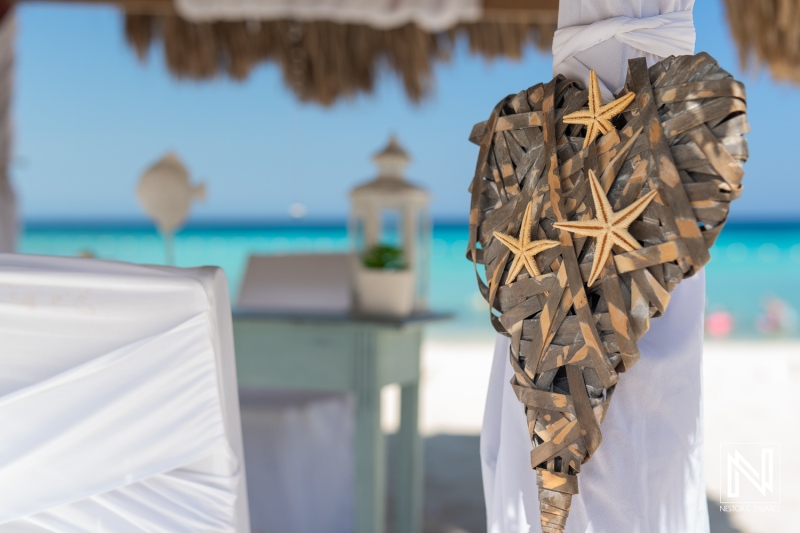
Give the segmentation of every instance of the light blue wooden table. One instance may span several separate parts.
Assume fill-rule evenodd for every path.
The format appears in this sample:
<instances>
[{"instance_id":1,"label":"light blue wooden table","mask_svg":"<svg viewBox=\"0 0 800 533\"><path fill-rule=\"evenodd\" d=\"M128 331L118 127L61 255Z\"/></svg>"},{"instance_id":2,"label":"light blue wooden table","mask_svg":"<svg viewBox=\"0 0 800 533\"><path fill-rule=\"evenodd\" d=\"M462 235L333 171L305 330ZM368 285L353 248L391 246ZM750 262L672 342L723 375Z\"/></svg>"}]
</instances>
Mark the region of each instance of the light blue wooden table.
<instances>
[{"instance_id":1,"label":"light blue wooden table","mask_svg":"<svg viewBox=\"0 0 800 533\"><path fill-rule=\"evenodd\" d=\"M394 530L398 533L418 533L422 530L423 464L421 440L418 432L420 353L424 325L433 321L447 319L449 315L428 313L414 315L404 320L379 320L349 315L310 316L244 313L235 313L233 322L239 386L243 388L260 388L352 392L356 401L355 496L357 533L381 533L385 531L386 473L385 437L381 429L381 388L390 383L401 386L401 412L395 468L394 505L397 519Z\"/></svg>"}]
</instances>

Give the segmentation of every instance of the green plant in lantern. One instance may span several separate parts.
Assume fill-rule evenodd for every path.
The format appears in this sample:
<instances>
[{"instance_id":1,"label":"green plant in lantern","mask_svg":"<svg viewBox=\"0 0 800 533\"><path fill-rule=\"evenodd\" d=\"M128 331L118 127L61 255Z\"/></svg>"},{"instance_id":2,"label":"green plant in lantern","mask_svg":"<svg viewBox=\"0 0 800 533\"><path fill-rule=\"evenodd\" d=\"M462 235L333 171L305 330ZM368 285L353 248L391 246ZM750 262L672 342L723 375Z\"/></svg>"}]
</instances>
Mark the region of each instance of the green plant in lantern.
<instances>
[{"instance_id":1,"label":"green plant in lantern","mask_svg":"<svg viewBox=\"0 0 800 533\"><path fill-rule=\"evenodd\" d=\"M394 246L382 244L374 246L365 252L362 259L363 265L368 268L374 269L391 270L403 270L407 268L405 261L404 255L402 250Z\"/></svg>"}]
</instances>

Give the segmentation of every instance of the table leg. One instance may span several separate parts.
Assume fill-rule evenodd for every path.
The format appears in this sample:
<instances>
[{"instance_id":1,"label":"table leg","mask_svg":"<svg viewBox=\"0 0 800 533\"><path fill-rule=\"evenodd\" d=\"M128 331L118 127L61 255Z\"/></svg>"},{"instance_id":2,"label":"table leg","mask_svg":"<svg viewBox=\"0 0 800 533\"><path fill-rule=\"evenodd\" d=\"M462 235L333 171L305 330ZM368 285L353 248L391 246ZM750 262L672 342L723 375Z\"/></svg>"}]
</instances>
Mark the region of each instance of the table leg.
<instances>
[{"instance_id":1,"label":"table leg","mask_svg":"<svg viewBox=\"0 0 800 533\"><path fill-rule=\"evenodd\" d=\"M356 477L355 481L356 533L383 533L385 529L385 493L386 489L385 474L385 438L381 426L381 389L378 383L374 350L375 338L369 334L362 334L359 340L359 347L356 354L355 374L356 406Z\"/></svg>"},{"instance_id":2,"label":"table leg","mask_svg":"<svg viewBox=\"0 0 800 533\"><path fill-rule=\"evenodd\" d=\"M423 499L423 462L422 443L418 428L419 396L419 385L415 383L402 387L400 425L398 436L396 475L396 483L394 492L396 515L396 533L420 533L422 529Z\"/></svg>"}]
</instances>

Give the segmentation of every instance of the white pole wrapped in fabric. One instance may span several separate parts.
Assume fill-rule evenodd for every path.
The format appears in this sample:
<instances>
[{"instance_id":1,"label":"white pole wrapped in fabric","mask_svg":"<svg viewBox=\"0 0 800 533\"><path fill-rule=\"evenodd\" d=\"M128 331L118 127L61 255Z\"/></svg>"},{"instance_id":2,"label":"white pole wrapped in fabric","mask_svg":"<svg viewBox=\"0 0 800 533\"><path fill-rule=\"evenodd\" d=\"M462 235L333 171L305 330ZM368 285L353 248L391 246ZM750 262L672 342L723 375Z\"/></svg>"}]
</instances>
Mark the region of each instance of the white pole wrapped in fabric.
<instances>
[{"instance_id":1,"label":"white pole wrapped in fabric","mask_svg":"<svg viewBox=\"0 0 800 533\"><path fill-rule=\"evenodd\" d=\"M642 359L622 376L606 418L602 424L603 441L590 461L581 468L579 494L574 495L565 533L633 532L640 533L709 532L703 468L702 387L702 352L705 281L703 272L684 281L673 291L670 306L662 317L652 320L650 329L638 343ZM590 69L596 70L607 99L624 85L628 58L645 57L650 65L669 55L693 54L694 32L691 15L693 0L574 0L560 2L558 27L554 41L554 71L587 84ZM514 372L508 362L509 339L498 335L481 439L481 454L489 533L524 533L541 531L536 476L530 465L530 439L523 410L509 384Z\"/></svg>"},{"instance_id":2,"label":"white pole wrapped in fabric","mask_svg":"<svg viewBox=\"0 0 800 533\"><path fill-rule=\"evenodd\" d=\"M11 100L13 89L14 43L16 28L13 12L7 12L4 16L0 15L0 253L15 252L18 229L18 218L15 194L11 185L9 175L9 168L12 150Z\"/></svg>"}]
</instances>

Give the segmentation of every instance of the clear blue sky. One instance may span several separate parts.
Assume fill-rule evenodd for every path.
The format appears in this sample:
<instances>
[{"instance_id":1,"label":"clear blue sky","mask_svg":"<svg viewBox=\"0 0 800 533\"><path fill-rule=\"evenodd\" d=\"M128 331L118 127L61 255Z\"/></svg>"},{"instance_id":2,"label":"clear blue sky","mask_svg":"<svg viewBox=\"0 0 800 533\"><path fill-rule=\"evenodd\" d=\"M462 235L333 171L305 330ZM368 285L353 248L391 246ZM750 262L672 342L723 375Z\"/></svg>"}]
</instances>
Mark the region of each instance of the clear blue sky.
<instances>
[{"instance_id":1,"label":"clear blue sky","mask_svg":"<svg viewBox=\"0 0 800 533\"><path fill-rule=\"evenodd\" d=\"M393 76L384 77L375 93L330 108L298 103L284 86L279 71L272 65L261 66L243 83L220 79L209 82L176 81L168 75L158 51L143 65L124 41L122 16L112 8L25 4L18 10L17 79L14 107L16 132L15 161L12 171L25 219L135 219L143 216L133 193L141 171L170 148L180 153L195 178L207 182L208 200L193 211L193 219L288 219L288 206L297 201L307 205L309 218L341 218L347 211L347 189L373 175L370 157L394 131L413 156L408 175L432 190L435 217L466 220L469 200L466 190L472 175L477 149L466 140L472 125L485 118L500 98L551 77L551 56L530 49L522 62L487 62L460 49L452 62L436 68L434 95L418 107L408 102ZM772 82L766 72L741 73L720 0L700 0L695 10L698 49L714 54L722 66L747 83L749 114L752 129L744 197L732 207L734 219L800 218L796 200L800 194L795 125L800 123L800 89Z\"/></svg>"}]
</instances>

